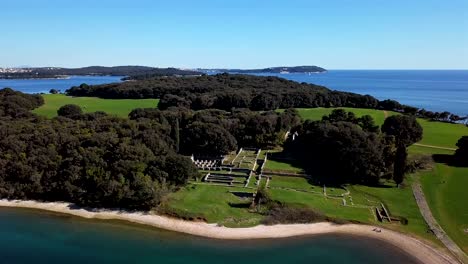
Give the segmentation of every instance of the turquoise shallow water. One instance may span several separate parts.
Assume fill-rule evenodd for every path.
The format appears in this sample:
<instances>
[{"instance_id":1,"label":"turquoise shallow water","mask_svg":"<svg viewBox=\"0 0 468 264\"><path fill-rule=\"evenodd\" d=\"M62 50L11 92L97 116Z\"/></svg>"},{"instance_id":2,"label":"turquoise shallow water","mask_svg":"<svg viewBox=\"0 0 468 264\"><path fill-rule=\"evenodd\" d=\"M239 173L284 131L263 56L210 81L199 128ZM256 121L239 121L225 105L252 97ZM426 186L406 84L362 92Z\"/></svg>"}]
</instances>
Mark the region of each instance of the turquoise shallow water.
<instances>
[{"instance_id":1,"label":"turquoise shallow water","mask_svg":"<svg viewBox=\"0 0 468 264\"><path fill-rule=\"evenodd\" d=\"M208 239L114 222L95 221L31 210L0 208L0 263L192 263L238 264L243 263L328 263L377 263L381 264L392 263L418 263L398 249L380 241L359 237L335 235L266 240L226 241Z\"/></svg>"}]
</instances>

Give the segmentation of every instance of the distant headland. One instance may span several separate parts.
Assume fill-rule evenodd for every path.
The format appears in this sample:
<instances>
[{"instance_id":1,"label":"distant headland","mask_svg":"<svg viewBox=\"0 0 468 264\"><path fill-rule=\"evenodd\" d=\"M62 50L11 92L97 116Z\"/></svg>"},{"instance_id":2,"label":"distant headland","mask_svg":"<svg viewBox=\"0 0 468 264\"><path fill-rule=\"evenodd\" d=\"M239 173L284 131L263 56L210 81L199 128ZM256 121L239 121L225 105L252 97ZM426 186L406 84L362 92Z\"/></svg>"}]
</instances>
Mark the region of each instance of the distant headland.
<instances>
[{"instance_id":1,"label":"distant headland","mask_svg":"<svg viewBox=\"0 0 468 264\"><path fill-rule=\"evenodd\" d=\"M125 79L137 79L154 77L169 76L201 75L202 73L197 71L174 68L159 68L143 66L117 66L113 67L95 66L88 66L90 67L74 68L46 67L14 68L0 68L0 79L46 79L57 78L55 79L63 78L67 76L129 76Z\"/></svg>"},{"instance_id":2,"label":"distant headland","mask_svg":"<svg viewBox=\"0 0 468 264\"><path fill-rule=\"evenodd\" d=\"M323 67L313 66L272 67L260 69L229 69L225 68L203 69L184 69L171 67L167 68L160 68L144 66L116 66L112 67L98 66L88 66L90 67L74 68L48 67L33 67L11 68L0 68L0 79L61 79L70 76L125 76L124 80L139 80L165 76L195 76L204 74L225 72L234 73L241 73L245 74L254 73L316 73L327 72Z\"/></svg>"},{"instance_id":3,"label":"distant headland","mask_svg":"<svg viewBox=\"0 0 468 264\"><path fill-rule=\"evenodd\" d=\"M323 68L316 66L293 66L289 67L283 66L279 66L281 67L273 67L258 69L198 69L199 71L206 72L218 72L241 73L245 73L243 74L252 73L317 73L326 72L327 70Z\"/></svg>"}]
</instances>

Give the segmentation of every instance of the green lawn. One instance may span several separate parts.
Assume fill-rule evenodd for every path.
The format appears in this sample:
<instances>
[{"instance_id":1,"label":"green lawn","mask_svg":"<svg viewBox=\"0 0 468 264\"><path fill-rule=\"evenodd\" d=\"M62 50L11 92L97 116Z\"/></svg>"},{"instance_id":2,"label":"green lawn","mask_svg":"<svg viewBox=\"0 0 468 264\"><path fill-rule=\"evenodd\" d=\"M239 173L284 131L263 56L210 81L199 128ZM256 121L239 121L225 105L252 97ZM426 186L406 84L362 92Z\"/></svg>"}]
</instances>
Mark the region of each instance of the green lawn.
<instances>
[{"instance_id":1,"label":"green lawn","mask_svg":"<svg viewBox=\"0 0 468 264\"><path fill-rule=\"evenodd\" d=\"M328 198L322 195L312 193L293 191L278 189L271 189L270 191L272 199L280 201L287 204L302 207L312 208L328 216L341 219L353 220L365 223L375 223L374 217L370 210L366 208L358 208L346 207L342 205L342 199L334 199Z\"/></svg>"},{"instance_id":2,"label":"green lawn","mask_svg":"<svg viewBox=\"0 0 468 264\"><path fill-rule=\"evenodd\" d=\"M273 150L269 150L268 153L267 161L264 167L265 170L280 172L297 173L302 173L303 169L293 162L295 160L288 160L292 158L290 157L286 157L281 154L282 150L280 149L277 149Z\"/></svg>"},{"instance_id":3,"label":"green lawn","mask_svg":"<svg viewBox=\"0 0 468 264\"><path fill-rule=\"evenodd\" d=\"M463 168L451 167L444 164L437 164L433 171L420 173L420 180L427 200L434 216L438 222L452 239L466 252L468 252L468 235L464 230L468 229L468 168Z\"/></svg>"},{"instance_id":4,"label":"green lawn","mask_svg":"<svg viewBox=\"0 0 468 264\"><path fill-rule=\"evenodd\" d=\"M75 104L80 106L84 112L90 112L103 111L107 113L121 117L127 117L132 110L138 108L156 108L159 101L158 99L104 99L92 97L76 97L66 96L62 94L46 94L42 95L46 103L33 111L34 113L51 118L57 116L57 110L62 106L68 104Z\"/></svg>"},{"instance_id":5,"label":"green lawn","mask_svg":"<svg viewBox=\"0 0 468 264\"><path fill-rule=\"evenodd\" d=\"M329 115L333 110L338 108L298 108L299 113L304 119L319 120L325 115ZM385 115L384 111L380 110L369 109L351 108L340 108L338 109L343 109L349 112L353 112L359 117L366 115L372 116L378 126L379 125L383 124L385 119ZM387 111L388 115L392 115L397 113Z\"/></svg>"},{"instance_id":6,"label":"green lawn","mask_svg":"<svg viewBox=\"0 0 468 264\"><path fill-rule=\"evenodd\" d=\"M169 210L184 215L196 216L205 218L210 223L217 223L232 227L253 226L259 224L262 217L260 214L250 213L247 208L240 208L241 205L249 202L240 198L228 192L231 191L252 192L251 189L231 187L227 187L204 184L190 184L178 191L170 194L165 205Z\"/></svg>"},{"instance_id":7,"label":"green lawn","mask_svg":"<svg viewBox=\"0 0 468 264\"><path fill-rule=\"evenodd\" d=\"M272 188L289 188L299 190L311 191L318 192L322 192L322 188L317 186L314 186L309 183L307 179L300 177L296 177L276 176L272 176L271 180L269 182L269 187Z\"/></svg>"},{"instance_id":8,"label":"green lawn","mask_svg":"<svg viewBox=\"0 0 468 264\"><path fill-rule=\"evenodd\" d=\"M266 170L268 170L280 172L285 172L300 173L303 171L302 168L298 167L286 162L271 160L267 160L267 162L264 168Z\"/></svg>"},{"instance_id":9,"label":"green lawn","mask_svg":"<svg viewBox=\"0 0 468 264\"><path fill-rule=\"evenodd\" d=\"M430 121L422 119L418 119L419 122L424 129L423 134L423 139L419 143L429 145L439 146L443 147L456 148L456 144L459 139L463 136L468 134L468 127L464 125L460 124L454 124L439 122Z\"/></svg>"},{"instance_id":10,"label":"green lawn","mask_svg":"<svg viewBox=\"0 0 468 264\"><path fill-rule=\"evenodd\" d=\"M372 187L359 185L347 186L355 203L374 205L381 202L386 206L392 216L397 216L406 218L408 221L408 225L393 225L387 226L404 232L408 232L416 234L421 237L425 238L429 240L436 241L435 236L428 232L428 228L420 212L413 195L411 185L412 180L411 177L406 180L406 187L400 188L396 188L393 183L387 187Z\"/></svg>"}]
</instances>

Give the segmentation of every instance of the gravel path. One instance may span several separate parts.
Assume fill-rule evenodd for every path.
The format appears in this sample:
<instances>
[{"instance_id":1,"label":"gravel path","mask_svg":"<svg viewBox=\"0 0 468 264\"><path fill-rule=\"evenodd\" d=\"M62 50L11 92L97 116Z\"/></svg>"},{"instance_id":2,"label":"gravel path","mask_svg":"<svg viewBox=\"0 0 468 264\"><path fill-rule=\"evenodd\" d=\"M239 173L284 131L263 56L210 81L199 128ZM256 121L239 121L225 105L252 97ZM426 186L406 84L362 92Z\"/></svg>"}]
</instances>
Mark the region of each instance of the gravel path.
<instances>
[{"instance_id":1,"label":"gravel path","mask_svg":"<svg viewBox=\"0 0 468 264\"><path fill-rule=\"evenodd\" d=\"M416 143L413 145L424 147L439 149L448 150L454 151L456 150L455 148L443 147L438 146L430 145Z\"/></svg>"},{"instance_id":2,"label":"gravel path","mask_svg":"<svg viewBox=\"0 0 468 264\"><path fill-rule=\"evenodd\" d=\"M425 220L431 230L442 243L456 256L461 263L468 263L468 257L445 232L433 216L424 195L423 191L419 182L412 184L413 193L416 200L421 213Z\"/></svg>"}]
</instances>

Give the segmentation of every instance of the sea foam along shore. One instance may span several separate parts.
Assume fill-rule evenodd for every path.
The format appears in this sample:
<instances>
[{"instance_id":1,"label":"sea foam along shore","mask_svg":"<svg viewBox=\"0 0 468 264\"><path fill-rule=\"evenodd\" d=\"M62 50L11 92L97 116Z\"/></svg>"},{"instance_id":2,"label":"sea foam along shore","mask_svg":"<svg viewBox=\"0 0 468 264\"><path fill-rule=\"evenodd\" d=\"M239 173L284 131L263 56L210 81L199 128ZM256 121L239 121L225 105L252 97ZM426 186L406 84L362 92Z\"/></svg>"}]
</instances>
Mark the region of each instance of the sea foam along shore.
<instances>
[{"instance_id":1,"label":"sea foam along shore","mask_svg":"<svg viewBox=\"0 0 468 264\"><path fill-rule=\"evenodd\" d=\"M366 225L349 224L343 225L338 225L326 222L307 224L294 224L269 226L261 225L245 228L229 228L207 223L186 221L142 212L131 212L112 210L93 210L81 208L69 203L57 202L44 202L0 199L0 207L8 207L27 208L43 210L77 216L85 218L120 220L193 235L218 239L255 239L278 238L307 235L329 234L334 233L364 236L384 241L393 245L401 249L414 257L423 263L458 263L455 259L415 238L393 231L380 228L383 231L379 232L372 231L377 227Z\"/></svg>"}]
</instances>

